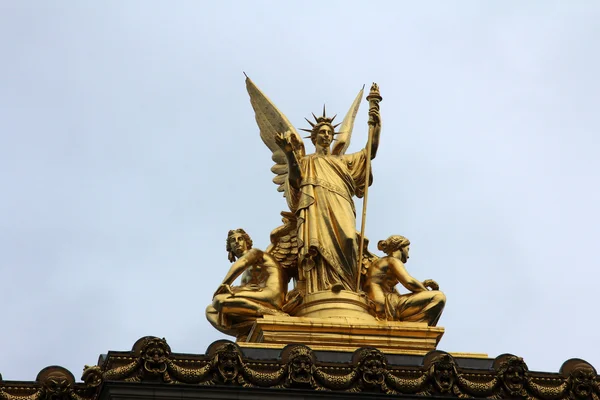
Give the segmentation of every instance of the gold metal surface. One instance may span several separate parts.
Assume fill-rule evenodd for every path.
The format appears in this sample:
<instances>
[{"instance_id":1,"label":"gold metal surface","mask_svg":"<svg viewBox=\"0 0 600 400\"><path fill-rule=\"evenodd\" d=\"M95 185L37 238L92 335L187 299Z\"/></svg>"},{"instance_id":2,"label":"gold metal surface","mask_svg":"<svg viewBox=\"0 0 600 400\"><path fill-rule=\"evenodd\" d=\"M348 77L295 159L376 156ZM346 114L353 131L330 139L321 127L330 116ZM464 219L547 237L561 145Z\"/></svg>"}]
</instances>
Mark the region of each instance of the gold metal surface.
<instances>
[{"instance_id":1,"label":"gold metal surface","mask_svg":"<svg viewBox=\"0 0 600 400\"><path fill-rule=\"evenodd\" d=\"M240 337L251 325L247 322L252 322L258 317L270 314L284 314L281 310L285 297L285 284L283 272L279 264L270 254L251 247L252 241L249 235L242 229L229 230L226 243L229 259L233 263L221 284L214 293L212 304L207 307L206 316L210 323L221 332ZM236 278L244 274L241 286L231 286Z\"/></svg>"},{"instance_id":2,"label":"gold metal surface","mask_svg":"<svg viewBox=\"0 0 600 400\"><path fill-rule=\"evenodd\" d=\"M378 318L389 320L419 322L424 322L432 326L436 326L445 305L446 297L439 289L439 285L433 280L419 281L408 273L404 265L408 261L410 242L404 236L394 235L378 243L378 248L385 252L388 256L377 259L366 265L366 276L364 282L364 289L367 295L375 305L375 311ZM394 287L399 283L411 293L401 295Z\"/></svg>"},{"instance_id":3,"label":"gold metal surface","mask_svg":"<svg viewBox=\"0 0 600 400\"><path fill-rule=\"evenodd\" d=\"M229 232L227 243L229 258L233 264L213 296L212 304L207 307L206 315L211 324L222 332L236 337L239 342L256 342L309 340L318 345L381 346L423 350L434 349L444 330L427 327L436 325L445 304L445 298L433 281L419 282L407 273L404 267L409 247L379 247L388 255L380 258L369 251L365 231L368 188L372 181L370 162L377 154L381 129L380 102L382 98L377 84L373 84L367 97L369 103L368 138L366 146L356 153L346 154L363 93L361 89L340 124L334 124L335 117L328 117L324 106L320 116L314 116L307 131L315 150L313 154L307 154L302 138L286 117L256 86L250 79L246 77L246 85L262 140L272 153L274 182L286 199L289 211L282 211L283 225L271 231L269 247L264 251L252 247L252 241L242 228ZM415 330L398 322L422 322L429 337L414 341ZM357 233L354 197L364 197L361 230ZM324 331L307 321L329 319L331 325ZM393 287L399 282L410 292L401 294ZM242 275L241 286L232 286L235 279ZM343 337L346 332L353 332L349 339ZM291 281L291 291L286 292Z\"/></svg>"},{"instance_id":4,"label":"gold metal surface","mask_svg":"<svg viewBox=\"0 0 600 400\"><path fill-rule=\"evenodd\" d=\"M281 343L268 343L246 342L236 342L237 345L242 348L276 349L282 349L286 347L286 345ZM313 350L343 352L353 352L360 348L356 346L330 345L313 345L310 346ZM489 355L485 353L453 352L447 352L451 355L456 358L488 359ZM416 355L424 355L428 353L421 350L415 350L391 348L384 351L387 354Z\"/></svg>"},{"instance_id":5,"label":"gold metal surface","mask_svg":"<svg viewBox=\"0 0 600 400\"><path fill-rule=\"evenodd\" d=\"M342 143L331 148L335 134L334 118L327 117L324 106L321 117L314 116L315 122L310 122L310 139L316 150L313 154L306 155L304 144L298 133L288 120L254 84L249 78L245 80L262 139L273 154L272 158L277 163L271 170L278 175L273 179L286 198L290 209L297 216L297 232L299 279L305 281L303 288L306 293L327 290L344 290L356 291L358 245L356 229L356 214L353 200L354 196L362 197L367 183L367 148L353 154L344 154L347 148L360 102L355 100L342 123ZM373 112L372 144L369 148L374 158L379 143L380 119L378 110Z\"/></svg>"},{"instance_id":6,"label":"gold metal surface","mask_svg":"<svg viewBox=\"0 0 600 400\"><path fill-rule=\"evenodd\" d=\"M321 346L355 348L369 346L376 347L382 351L395 350L417 351L422 354L435 349L444 332L442 327L431 327L424 323L396 322L358 319L351 317L335 317L319 318L266 316L257 320L248 336L247 341L252 342L272 344L280 344L301 343L310 346Z\"/></svg>"},{"instance_id":7,"label":"gold metal surface","mask_svg":"<svg viewBox=\"0 0 600 400\"><path fill-rule=\"evenodd\" d=\"M342 290L338 292L322 291L308 294L303 298L303 302L296 309L294 315L300 317L328 318L331 317L337 318L341 316L354 319L363 320L376 320L372 313L373 303L363 294Z\"/></svg>"},{"instance_id":8,"label":"gold metal surface","mask_svg":"<svg viewBox=\"0 0 600 400\"><path fill-rule=\"evenodd\" d=\"M370 164L372 149L372 143L376 126L380 131L379 110L379 103L382 99L380 94L378 85L374 82L367 97L370 106L369 113L369 131L367 147L367 155L366 176L370 176ZM358 269L360 270L362 264L365 239L366 218L368 198L368 184L365 189L363 204L360 237L358 264ZM361 278L361 274L357 274L357 288L360 289Z\"/></svg>"}]
</instances>

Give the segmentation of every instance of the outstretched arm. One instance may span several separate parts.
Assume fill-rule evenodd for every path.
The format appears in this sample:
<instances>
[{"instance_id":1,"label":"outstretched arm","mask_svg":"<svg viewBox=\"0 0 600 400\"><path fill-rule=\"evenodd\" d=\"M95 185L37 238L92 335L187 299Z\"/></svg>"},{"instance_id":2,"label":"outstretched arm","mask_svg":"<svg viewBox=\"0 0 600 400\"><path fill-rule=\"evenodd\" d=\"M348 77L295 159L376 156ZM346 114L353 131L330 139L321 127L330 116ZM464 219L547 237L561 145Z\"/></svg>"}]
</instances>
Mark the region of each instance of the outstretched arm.
<instances>
[{"instance_id":1,"label":"outstretched arm","mask_svg":"<svg viewBox=\"0 0 600 400\"><path fill-rule=\"evenodd\" d=\"M288 162L288 180L291 186L295 189L299 189L302 178L298 159L296 149L299 144L295 142L295 136L290 132L288 131L284 133L278 133L275 138L278 145L284 153Z\"/></svg>"},{"instance_id":2,"label":"outstretched arm","mask_svg":"<svg viewBox=\"0 0 600 400\"><path fill-rule=\"evenodd\" d=\"M419 281L410 275L406 270L403 263L399 259L395 258L389 257L389 265L395 276L404 287L410 291L414 293L418 292L427 291L427 288Z\"/></svg>"}]
</instances>

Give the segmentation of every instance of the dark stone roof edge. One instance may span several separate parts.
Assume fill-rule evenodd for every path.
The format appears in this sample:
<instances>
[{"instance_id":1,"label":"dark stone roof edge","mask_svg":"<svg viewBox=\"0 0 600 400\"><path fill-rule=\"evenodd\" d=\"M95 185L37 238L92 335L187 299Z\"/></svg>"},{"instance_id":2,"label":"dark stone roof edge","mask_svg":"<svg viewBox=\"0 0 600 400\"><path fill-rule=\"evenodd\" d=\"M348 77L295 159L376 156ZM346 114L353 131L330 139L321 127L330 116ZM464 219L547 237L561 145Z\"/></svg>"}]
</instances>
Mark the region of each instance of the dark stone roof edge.
<instances>
[{"instance_id":1,"label":"dark stone roof edge","mask_svg":"<svg viewBox=\"0 0 600 400\"><path fill-rule=\"evenodd\" d=\"M233 342L222 340L212 343L202 355L172 353L170 347L164 339L148 336L135 341L131 351L111 351L100 357L97 365L85 367L81 383L77 383L71 372L59 366L45 367L32 382L0 380L0 400L96 400L104 384L119 382L178 385L189 387L219 386L295 391L331 391L335 392L394 395L447 396L465 398L506 398L523 397L553 400L561 399L600 398L600 380L594 367L582 359L568 359L557 373L529 371L522 358L509 354L503 354L493 359L454 357L446 352L435 350L423 356L387 354L373 348L360 348L353 352L315 351L306 346L298 344L288 345L281 350L240 347Z\"/></svg>"}]
</instances>

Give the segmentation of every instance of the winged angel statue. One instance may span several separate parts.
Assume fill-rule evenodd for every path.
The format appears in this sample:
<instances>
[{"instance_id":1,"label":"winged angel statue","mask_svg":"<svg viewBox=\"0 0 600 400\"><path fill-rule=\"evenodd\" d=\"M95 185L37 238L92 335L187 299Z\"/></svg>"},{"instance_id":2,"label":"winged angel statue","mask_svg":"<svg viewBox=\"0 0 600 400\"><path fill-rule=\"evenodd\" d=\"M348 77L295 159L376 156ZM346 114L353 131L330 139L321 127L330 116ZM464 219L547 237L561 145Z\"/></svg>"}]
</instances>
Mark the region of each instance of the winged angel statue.
<instances>
[{"instance_id":1,"label":"winged angel statue","mask_svg":"<svg viewBox=\"0 0 600 400\"><path fill-rule=\"evenodd\" d=\"M247 78L246 84L262 140L272 152L272 158L275 164L271 169L276 175L273 181L283 193L291 212L296 216L298 259L298 277L306 294L326 290L342 290L357 291L357 278L359 238L356 229L356 213L353 196L362 197L367 184L368 152L372 160L377 153L381 124L379 110L376 105L369 110L372 138L370 146L352 154L345 154L349 146L355 120L364 91L359 92L341 124L332 125L335 117L327 118L324 106L322 116L317 117L313 114L314 122L307 119L311 129L302 129L310 133L309 137L315 148L314 154L307 154L301 137L283 113ZM339 133L333 130L340 125ZM369 184L373 181L369 173Z\"/></svg>"},{"instance_id":2,"label":"winged angel statue","mask_svg":"<svg viewBox=\"0 0 600 400\"><path fill-rule=\"evenodd\" d=\"M283 305L282 310L290 309L295 300L307 294L323 291L357 291L359 235L356 230L356 213L353 197L363 197L367 183L372 181L367 158L374 158L378 148L381 124L378 101L370 101L369 119L371 138L366 148L352 154L345 154L349 146L355 120L363 94L362 88L341 123L333 125L335 117L327 117L324 106L321 117L313 114L314 122L307 120L310 125L308 137L316 148L314 154L307 154L301 137L286 117L256 86L250 79L246 77L246 84L262 140L272 153L272 160L276 163L270 170L276 175L273 181L286 199L290 210L282 213L284 225L271 234L272 245L264 254L278 262L284 269L288 278L295 277L295 289L287 295L287 307ZM232 267L237 273L230 271L213 298L213 303L207 310L207 316L213 325L224 331L221 314L226 314L227 302L218 300L232 291L228 287L242 271L238 266L241 258ZM252 308L255 315L260 315L259 308L264 311L266 305L277 303L277 308L281 307L280 294L271 298L262 290L264 297L253 295L245 309ZM371 94L380 99L378 88L375 84L371 89ZM244 272L242 286L246 285L248 272ZM253 262L254 266L265 264L264 259ZM239 293L236 302L242 299Z\"/></svg>"},{"instance_id":3,"label":"winged angel statue","mask_svg":"<svg viewBox=\"0 0 600 400\"><path fill-rule=\"evenodd\" d=\"M379 108L380 95L378 86L374 83L367 97L369 104L369 137L366 147L355 153L347 154L355 120L363 94L361 89L341 123L334 125L335 117L328 117L324 108L321 116L313 116L314 122L306 119L311 127L305 130L316 150L311 154L306 154L303 138L285 116L256 86L250 79L246 77L246 84L262 140L272 153L274 182L286 199L289 210L282 213L284 225L271 232L271 245L264 251L253 249L250 237L243 229L231 230L227 238L227 248L232 266L214 295L212 304L205 310L208 319L219 331L245 338L257 317L268 315L307 315L300 309L308 307L308 298L314 299L324 294L323 298L330 301L332 293L350 293L369 298L367 315L383 319L421 321L435 325L445 301L443 294L426 288L437 289L436 285L417 281L405 272L403 264L408 257L407 241L393 241L397 246L389 246L388 257L379 258L368 252L366 238L356 230L356 212L353 197L364 197L371 182L370 163L377 153L381 128ZM399 282L412 293L401 295L392 288ZM231 287L233 281L242 274L242 285ZM295 287L287 294L287 284L293 278Z\"/></svg>"}]
</instances>

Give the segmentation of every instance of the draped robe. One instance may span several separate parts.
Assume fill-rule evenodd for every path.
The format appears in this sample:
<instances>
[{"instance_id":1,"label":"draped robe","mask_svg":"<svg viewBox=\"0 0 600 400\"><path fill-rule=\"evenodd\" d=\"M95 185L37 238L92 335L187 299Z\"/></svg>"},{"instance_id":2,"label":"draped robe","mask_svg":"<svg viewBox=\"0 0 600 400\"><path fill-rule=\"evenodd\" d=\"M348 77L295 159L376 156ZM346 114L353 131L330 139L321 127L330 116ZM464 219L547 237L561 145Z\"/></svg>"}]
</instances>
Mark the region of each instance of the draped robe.
<instances>
[{"instance_id":1,"label":"draped robe","mask_svg":"<svg viewBox=\"0 0 600 400\"><path fill-rule=\"evenodd\" d=\"M356 212L352 196L362 197L365 189L365 177L367 161L366 150L343 156L315 154L305 156L299 161L302 179L299 190L295 190L290 187L288 199L291 209L296 210L298 221L298 248L300 272L305 277L307 293L330 289L333 284L341 284L345 290L356 291L356 279L358 248L356 225Z\"/></svg>"}]
</instances>

